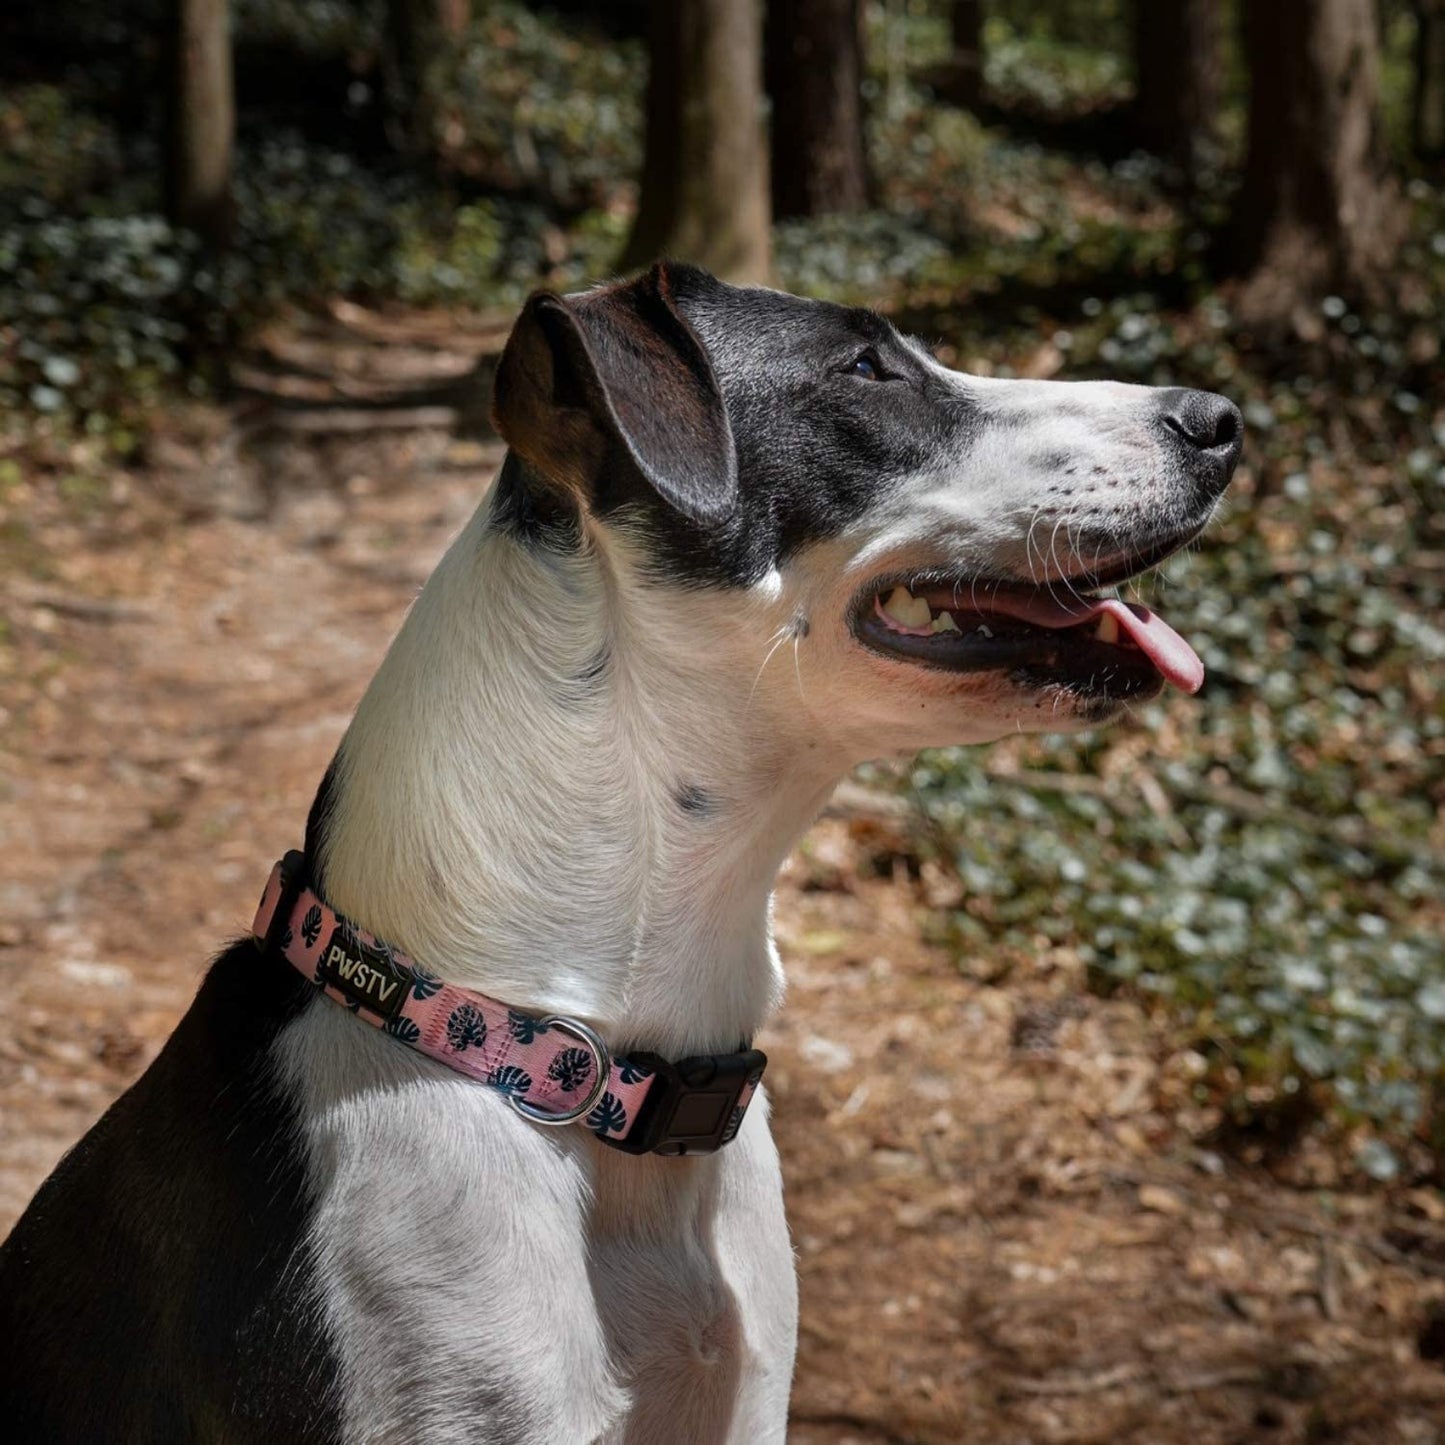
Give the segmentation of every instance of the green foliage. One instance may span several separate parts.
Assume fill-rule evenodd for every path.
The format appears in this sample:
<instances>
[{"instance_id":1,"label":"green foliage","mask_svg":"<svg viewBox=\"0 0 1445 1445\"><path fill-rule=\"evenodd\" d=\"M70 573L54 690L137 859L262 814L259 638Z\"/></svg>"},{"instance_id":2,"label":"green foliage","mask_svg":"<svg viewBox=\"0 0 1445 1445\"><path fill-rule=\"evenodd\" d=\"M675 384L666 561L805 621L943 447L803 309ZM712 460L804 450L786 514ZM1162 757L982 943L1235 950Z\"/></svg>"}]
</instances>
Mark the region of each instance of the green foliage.
<instances>
[{"instance_id":1,"label":"green foliage","mask_svg":"<svg viewBox=\"0 0 1445 1445\"><path fill-rule=\"evenodd\" d=\"M1062 945L1086 960L1095 985L1156 999L1213 1064L1200 1093L1238 1124L1297 1109L1301 1096L1365 1127L1359 1165L1381 1177L1445 1161L1439 1103L1445 1090L1445 840L1440 828L1445 750L1445 398L1439 390L1440 315L1445 313L1445 199L1420 184L1394 312L1360 316L1335 297L1322 306L1316 342L1291 356L1259 356L1235 332L1223 301L1206 290L1203 243L1160 198L1158 167L1142 156L1105 166L1021 144L906 87L874 121L874 165L889 215L858 229L784 233L778 259L788 282L858 300L887 283L893 256L908 256L905 309L928 297L928 332L964 361L1006 376L1052 351L1069 374L1221 388L1246 406L1251 474L1200 550L1171 564L1148 598L1198 645L1210 672L1204 695L1142 708L1138 728L925 757L912 776L942 856L956 867L968 896L947 922L961 954ZM1125 75L1113 58L1093 72L1064 29L1023 23L1014 9L989 21L994 93L1076 113L1121 98ZM934 60L947 44L940 13L918 7L909 41ZM1149 287L1163 281L1200 299L1182 311ZM1398 33L1392 35L1385 81L1400 78ZM1102 294L1077 291L1093 275ZM868 281L850 289L849 265Z\"/></svg>"},{"instance_id":2,"label":"green foliage","mask_svg":"<svg viewBox=\"0 0 1445 1445\"><path fill-rule=\"evenodd\" d=\"M569 29L513 0L497 0L480 9L450 77L441 85L448 116L442 143L463 172L511 189L524 188L547 195L560 205L586 207L605 203L619 179L636 176L641 168L642 100L646 74L646 52L637 42L598 43L597 35Z\"/></svg>"},{"instance_id":3,"label":"green foliage","mask_svg":"<svg viewBox=\"0 0 1445 1445\"><path fill-rule=\"evenodd\" d=\"M204 257L194 238L151 213L68 215L35 198L22 202L0 232L0 406L29 406L42 413L123 414L152 402L162 382L186 372L189 385L205 386L209 364L248 326L284 300L340 293L377 294L393 289L391 260L399 240L397 213L415 193L414 186L370 176L349 157L276 136L239 160L236 177L236 243L219 261Z\"/></svg>"},{"instance_id":4,"label":"green foliage","mask_svg":"<svg viewBox=\"0 0 1445 1445\"><path fill-rule=\"evenodd\" d=\"M1024 102L1054 113L1077 113L1128 100L1133 88L1126 33L1119 49L1101 48L1096 40L1073 38L1073 26L1062 32L1045 26L1024 27L1012 15L991 19L985 30L985 81L992 95L1007 101Z\"/></svg>"},{"instance_id":5,"label":"green foliage","mask_svg":"<svg viewBox=\"0 0 1445 1445\"><path fill-rule=\"evenodd\" d=\"M942 105L920 80L949 55L947 6L915 0L899 13L878 7L873 10L870 84L877 98L869 127L870 162L886 221L872 220L849 242L865 282L852 288L836 273L836 223L821 223L824 261L815 258L802 230L784 234L778 246L780 271L792 285L827 287L827 294L867 301L867 287L899 270L881 248L890 235L921 264L909 275L907 289L995 290L1012 281L1044 289L1082 275L1147 276L1164 264L1199 274L1195 240L1182 234L1179 214L1161 200L1161 165L1142 153L1112 163L1075 157L1014 136L955 107ZM1013 10L990 15L985 42L986 64L1013 67L1015 78L992 74L994 94L1008 103L1029 99L1038 108L1081 113L1113 103L1126 90L1121 60L1110 52L1074 46L1042 21L1025 26ZM1106 1L1089 2L1101 23L1113 13ZM907 66L888 63L899 48L907 57ZM1060 86L1073 98L1053 106Z\"/></svg>"},{"instance_id":6,"label":"green foliage","mask_svg":"<svg viewBox=\"0 0 1445 1445\"><path fill-rule=\"evenodd\" d=\"M1331 297L1309 345L1275 357L1251 351L1203 271L1204 240L1165 198L1155 162L1081 160L1014 137L934 100L914 77L949 53L945 0L868 5L870 145L879 208L865 216L785 225L775 235L780 279L793 289L894 308L964 365L1217 387L1245 404L1251 447L1236 499L1199 551L1173 564L1150 600L1200 646L1210 673L1204 694L1142 708L1139 728L929 756L913 774L941 856L955 866L968 894L946 923L961 953L1060 944L1085 959L1096 986L1155 999L1213 1064L1202 1095L1242 1123L1307 1096L1372 1129L1362 1164L1381 1175L1445 1157L1437 1104L1445 1091L1445 833L1445 691L1445 403L1437 381L1445 297L1445 208L1437 191L1415 187L1416 222L1393 313L1363 316ZM40 416L49 436L140 434L134 414L178 389L203 390L250 327L278 307L341 295L450 307L513 304L538 283L567 288L609 273L624 241L640 154L644 53L511 0L480 5L438 112L440 174L428 176L299 135L279 122L242 128L234 246L215 261L159 218L155 143L116 124L116 106L81 86L15 85L0 100L0 403L14 427ZM991 8L985 43L993 95L1024 110L1088 115L1128 96L1123 0L1022 0ZM347 62L373 91L380 7L340 0L236 0L239 39ZM1391 133L1400 134L1410 23L1398 6L1388 26L1384 78ZM1225 144L1239 145L1238 85L1230 85Z\"/></svg>"},{"instance_id":7,"label":"green foliage","mask_svg":"<svg viewBox=\"0 0 1445 1445\"><path fill-rule=\"evenodd\" d=\"M950 252L941 240L918 221L881 210L858 216L840 216L779 224L774 231L774 262L788 288L824 298L848 301L875 299L879 291L926 284L930 279L943 279L949 271Z\"/></svg>"},{"instance_id":8,"label":"green foliage","mask_svg":"<svg viewBox=\"0 0 1445 1445\"><path fill-rule=\"evenodd\" d=\"M1197 274L1200 268L1175 211L1161 202L1159 163L1141 154L1117 162L1081 161L1011 137L963 111L936 103L911 84L902 89L894 107L880 107L870 132L870 157L882 207L864 217L836 217L785 225L775 231L776 264L787 285L821 295L864 302L876 299L880 287L911 293L937 288L995 290L1012 281L1043 289L1082 275L1148 276L1164 265Z\"/></svg>"},{"instance_id":9,"label":"green foliage","mask_svg":"<svg viewBox=\"0 0 1445 1445\"><path fill-rule=\"evenodd\" d=\"M1119 0L1011 0L985 7L983 52L986 84L994 99L1061 114L1078 114L1126 100L1132 91L1128 7ZM866 7L872 92L897 102L904 58L908 67L934 67L948 58L951 45L950 18L952 0L908 0L901 4L877 4Z\"/></svg>"},{"instance_id":10,"label":"green foliage","mask_svg":"<svg viewBox=\"0 0 1445 1445\"><path fill-rule=\"evenodd\" d=\"M1322 307L1322 351L1294 374L1275 374L1233 341L1226 311L1215 301L1186 316L1168 313L1148 294L1086 303L1053 338L1071 357L1070 374L1222 387L1243 403L1250 429L1246 487L1198 551L1169 565L1147 598L1202 652L1209 679L1198 700L1162 700L1140 710L1139 730L1005 744L1009 765L1030 775L1024 783L997 778L998 758L960 751L926 757L913 773L916 790L969 894L950 924L962 950L1057 943L1078 951L1102 988L1123 986L1163 1001L1215 1069L1200 1087L1240 1123L1270 1113L1305 1092L1374 1130L1360 1163L1382 1177L1445 1159L1438 1100L1445 1095L1445 845L1439 815L1445 783L1445 396L1429 391L1445 284L1445 206L1422 189L1415 294L1395 312L1359 317L1333 297Z\"/></svg>"},{"instance_id":11,"label":"green foliage","mask_svg":"<svg viewBox=\"0 0 1445 1445\"><path fill-rule=\"evenodd\" d=\"M1127 55L1130 47L1132 0L995 0L985 7L989 23L997 34L1070 46L1081 51Z\"/></svg>"},{"instance_id":12,"label":"green foliage","mask_svg":"<svg viewBox=\"0 0 1445 1445\"><path fill-rule=\"evenodd\" d=\"M383 5L362 0L231 0L232 25L237 38L247 43L281 45L306 55L325 55L341 51L365 52L378 44Z\"/></svg>"},{"instance_id":13,"label":"green foliage","mask_svg":"<svg viewBox=\"0 0 1445 1445\"><path fill-rule=\"evenodd\" d=\"M629 217L616 209L600 208L580 213L564 231L545 208L534 204L493 198L465 204L454 213L447 228L429 227L420 207L411 207L399 217L401 236L392 277L396 296L416 304L461 304L482 307L518 303L542 281L564 290L609 272L625 240Z\"/></svg>"},{"instance_id":14,"label":"green foliage","mask_svg":"<svg viewBox=\"0 0 1445 1445\"><path fill-rule=\"evenodd\" d=\"M1429 806L1375 781L1367 749L1382 741L1439 752L1440 723L1362 697L1346 685L1290 703L1341 660L1318 636L1304 639L1312 670L1296 680L1275 656L1275 683L1242 708L1230 696L1205 697L1198 745L1177 756L1137 763L1159 786L1168 810L1156 816L1126 772L1097 794L1073 795L986 779L980 758L958 752L921 762L914 777L926 808L955 848L953 858L971 898L954 923L961 948L1058 942L1076 948L1104 987L1122 983L1166 1001L1217 1068L1210 1087L1223 1090L1225 1107L1239 1117L1268 1112L1312 1080L1327 1083L1347 1115L1364 1116L1396 1144L1414 1138L1438 1150L1444 1141L1428 1136L1429 1112L1441 1088L1445 1022L1445 963L1437 901L1445 884L1445 860L1431 839ZM1237 626L1266 627L1269 605L1239 606L1219 557L1198 560L1181 586L1199 600L1170 614L1197 638L1188 616L1215 616L1226 598ZM1363 751L1314 766L1303 737L1336 734L1345 718ZM1043 743L1025 753L1031 767L1072 775L1080 754ZM1144 710L1144 728L1164 726L1162 707ZM1230 748L1232 768L1209 763Z\"/></svg>"},{"instance_id":15,"label":"green foliage","mask_svg":"<svg viewBox=\"0 0 1445 1445\"><path fill-rule=\"evenodd\" d=\"M156 216L97 217L75 220L58 217L36 200L18 222L0 230L0 316L6 323L0 334L0 407L27 406L40 413L83 411L143 402L154 397L161 380L176 375L185 326L175 315L189 294L188 277L193 259L191 243Z\"/></svg>"},{"instance_id":16,"label":"green foliage","mask_svg":"<svg viewBox=\"0 0 1445 1445\"><path fill-rule=\"evenodd\" d=\"M212 311L232 324L246 324L283 301L314 299L337 294L377 296L394 289L394 261L406 220L421 203L424 191L415 177L391 174L368 167L344 152L322 148L296 134L276 133L238 157L234 187L237 212L234 242L224 257L195 274L197 288L212 298Z\"/></svg>"},{"instance_id":17,"label":"green foliage","mask_svg":"<svg viewBox=\"0 0 1445 1445\"><path fill-rule=\"evenodd\" d=\"M157 214L159 158L148 141L125 136L77 93L46 85L21 86L0 101L0 406L80 419L133 416L179 379L191 390L206 390L239 337L277 307L335 296L481 306L513 304L544 280L564 288L609 271L622 244L628 220L615 189L640 166L641 99L646 58L637 43L599 43L589 31L570 31L511 0L479 8L450 82L441 140L454 176L441 181L360 158L276 126L239 146L234 181L237 224L227 253L211 259ZM240 42L286 45L310 57L375 46L378 11L338 0L242 0L235 15ZM499 193L459 202L456 192L486 183Z\"/></svg>"},{"instance_id":18,"label":"green foliage","mask_svg":"<svg viewBox=\"0 0 1445 1445\"><path fill-rule=\"evenodd\" d=\"M81 198L99 189L119 166L120 150L115 132L97 117L76 106L66 92L56 86L37 84L13 86L0 93L0 196L24 196L54 205Z\"/></svg>"}]
</instances>

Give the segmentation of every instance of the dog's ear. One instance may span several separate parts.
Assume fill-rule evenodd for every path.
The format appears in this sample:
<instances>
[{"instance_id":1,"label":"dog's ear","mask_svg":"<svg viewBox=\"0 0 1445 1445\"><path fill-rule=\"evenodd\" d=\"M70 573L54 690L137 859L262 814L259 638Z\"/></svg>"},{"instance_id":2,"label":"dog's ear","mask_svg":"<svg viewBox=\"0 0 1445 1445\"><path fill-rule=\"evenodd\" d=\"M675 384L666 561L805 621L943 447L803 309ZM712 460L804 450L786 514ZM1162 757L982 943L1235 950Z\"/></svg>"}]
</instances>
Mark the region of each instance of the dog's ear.
<instances>
[{"instance_id":1,"label":"dog's ear","mask_svg":"<svg viewBox=\"0 0 1445 1445\"><path fill-rule=\"evenodd\" d=\"M530 297L507 342L494 384L492 415L496 429L514 451L546 480L571 485L600 506L624 501L636 485L644 485L693 521L718 522L732 509L737 493L737 457L718 382L703 343L674 304L667 268L661 264L632 282L567 300L545 291Z\"/></svg>"}]
</instances>

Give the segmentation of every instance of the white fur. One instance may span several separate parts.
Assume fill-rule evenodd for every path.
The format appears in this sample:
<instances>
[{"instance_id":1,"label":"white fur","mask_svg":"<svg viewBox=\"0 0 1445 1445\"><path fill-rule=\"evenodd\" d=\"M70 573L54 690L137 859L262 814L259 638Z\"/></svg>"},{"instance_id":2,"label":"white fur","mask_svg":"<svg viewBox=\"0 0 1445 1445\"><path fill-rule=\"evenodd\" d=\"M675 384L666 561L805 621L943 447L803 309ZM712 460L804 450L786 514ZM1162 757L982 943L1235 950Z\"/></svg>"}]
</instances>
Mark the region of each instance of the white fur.
<instances>
[{"instance_id":1,"label":"white fur","mask_svg":"<svg viewBox=\"0 0 1445 1445\"><path fill-rule=\"evenodd\" d=\"M782 978L769 930L769 896L778 864L832 787L835 765L800 765L778 713L777 658L749 692L779 605L766 585L719 608L716 598L643 586L621 536L600 534L584 559L543 560L488 530L484 507L447 554L391 648L344 741L323 871L333 905L458 983L532 1011L569 1013L593 1024L619 1049L635 1041L671 1057L736 1047L752 1037L781 998ZM718 1156L692 1161L612 1156L578 1129L548 1131L521 1123L498 1096L357 1027L340 1009L311 1008L282 1040L283 1069L301 1101L318 1204L314 1233L329 1323L340 1348L348 1440L759 1442L783 1439L797 1301L777 1163L760 1095L738 1139ZM507 1348L509 1316L551 1305L526 1350ZM673 794L693 782L717 801L715 817L685 814ZM608 676L593 688L575 682L605 645ZM427 1410L426 1431L407 1436L414 1402Z\"/></svg>"},{"instance_id":2,"label":"white fur","mask_svg":"<svg viewBox=\"0 0 1445 1445\"><path fill-rule=\"evenodd\" d=\"M951 380L990 408L1030 419L917 476L880 486L880 505L844 537L813 547L749 589L686 589L648 581L645 546L624 527L587 525L587 546L574 558L531 551L492 528L485 504L450 550L409 615L345 736L321 869L332 905L449 980L525 1009L576 1015L619 1048L643 1046L672 1057L738 1048L780 1003L783 981L769 929L775 870L845 768L865 757L1079 721L1068 708L1040 715L1036 699L999 677L934 673L867 651L850 635L846 609L867 580L898 566L998 570L1000 556L1034 557L1031 522L1056 479L1046 457L1062 446L1132 484L1127 504L1090 475L1074 509L1152 506L1168 481L1144 436L1142 390ZM768 1445L784 1438L797 1309L778 1164L760 1097L735 1143L712 1158L677 1160L615 1156L578 1128L547 1130L521 1122L501 1099L322 1005L310 1007L284 1035L278 1058L301 1107L317 1204L313 1234L328 1324L340 1353L347 1441ZM688 785L705 791L711 811L686 812L676 797ZM1042 555L1045 568L1061 566L1068 528ZM578 681L605 652L601 681Z\"/></svg>"}]
</instances>

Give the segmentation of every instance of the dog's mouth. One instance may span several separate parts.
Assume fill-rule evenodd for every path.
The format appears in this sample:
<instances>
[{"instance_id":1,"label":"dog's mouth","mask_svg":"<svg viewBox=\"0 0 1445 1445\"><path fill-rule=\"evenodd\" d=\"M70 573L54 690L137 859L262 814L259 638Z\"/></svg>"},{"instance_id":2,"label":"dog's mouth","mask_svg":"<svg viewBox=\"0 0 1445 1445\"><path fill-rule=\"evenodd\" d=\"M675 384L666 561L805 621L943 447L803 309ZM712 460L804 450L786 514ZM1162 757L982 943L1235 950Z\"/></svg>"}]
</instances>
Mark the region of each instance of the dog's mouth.
<instances>
[{"instance_id":1,"label":"dog's mouth","mask_svg":"<svg viewBox=\"0 0 1445 1445\"><path fill-rule=\"evenodd\" d=\"M926 574L875 584L860 595L853 609L852 629L861 642L873 650L909 662L951 672L1007 671L1025 686L1064 686L1082 694L1124 699L1152 696L1167 682L1190 694L1198 690L1204 678L1204 666L1189 642L1143 604L1084 594L1083 585L1098 586L1099 577L1053 583L1049 588L1026 587L1014 582L947 578Z\"/></svg>"}]
</instances>

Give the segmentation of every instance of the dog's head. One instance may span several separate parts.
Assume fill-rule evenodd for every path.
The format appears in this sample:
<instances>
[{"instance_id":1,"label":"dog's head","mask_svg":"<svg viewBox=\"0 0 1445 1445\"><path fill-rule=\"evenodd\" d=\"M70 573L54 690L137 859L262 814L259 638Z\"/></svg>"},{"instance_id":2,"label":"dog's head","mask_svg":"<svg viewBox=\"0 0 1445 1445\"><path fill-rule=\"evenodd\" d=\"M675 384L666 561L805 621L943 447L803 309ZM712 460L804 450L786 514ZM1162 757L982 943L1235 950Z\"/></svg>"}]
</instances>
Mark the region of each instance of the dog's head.
<instances>
[{"instance_id":1,"label":"dog's head","mask_svg":"<svg viewBox=\"0 0 1445 1445\"><path fill-rule=\"evenodd\" d=\"M946 370L926 349L872 312L724 284L693 268L666 264L633 281L573 297L533 296L509 340L496 381L494 420L516 459L501 482L495 515L538 547L597 547L624 568L658 627L755 694L769 657L784 643L779 682L815 743L831 743L849 759L1098 723L1170 682L1193 691L1203 672L1189 645L1144 607L1088 595L1149 568L1195 537L1206 524L1238 460L1243 423L1234 405L1209 393L1111 384L989 380Z\"/></svg>"}]
</instances>

